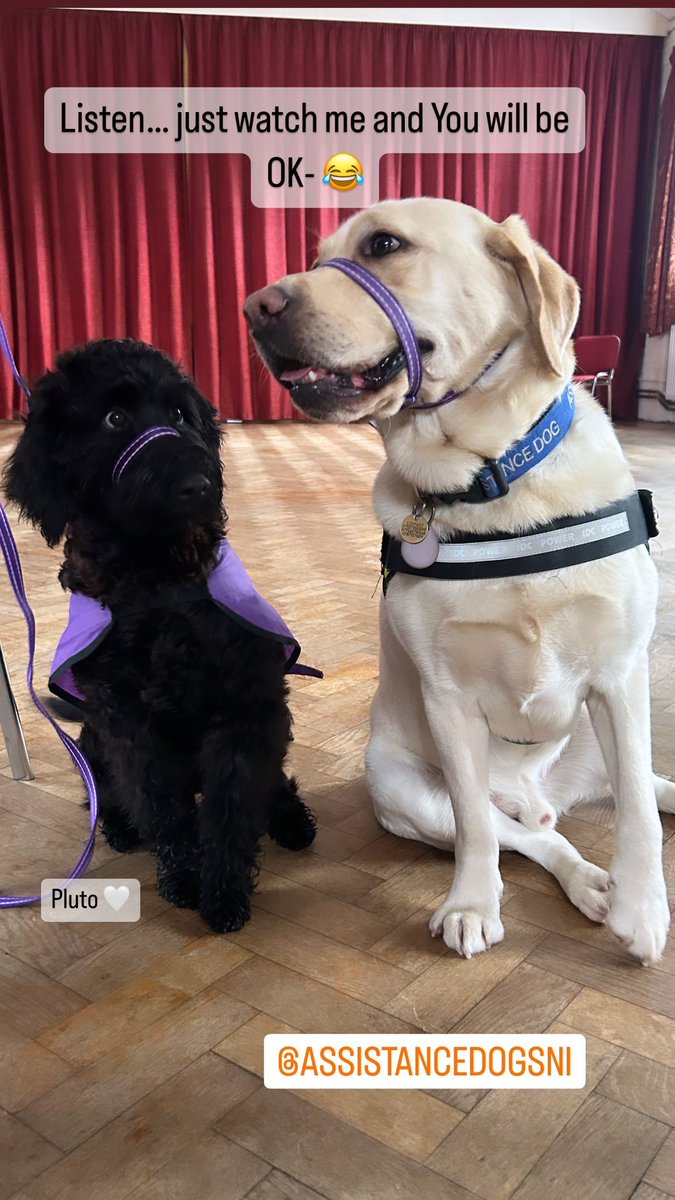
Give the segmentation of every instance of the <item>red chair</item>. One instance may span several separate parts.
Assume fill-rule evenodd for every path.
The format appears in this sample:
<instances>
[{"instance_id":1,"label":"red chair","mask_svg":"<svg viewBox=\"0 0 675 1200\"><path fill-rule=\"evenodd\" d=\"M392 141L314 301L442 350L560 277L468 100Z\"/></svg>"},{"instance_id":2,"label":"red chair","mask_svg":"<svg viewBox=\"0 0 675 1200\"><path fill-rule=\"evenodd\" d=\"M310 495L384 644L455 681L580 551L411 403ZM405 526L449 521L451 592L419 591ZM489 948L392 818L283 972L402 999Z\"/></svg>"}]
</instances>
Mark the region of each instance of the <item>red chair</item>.
<instances>
[{"instance_id":1,"label":"red chair","mask_svg":"<svg viewBox=\"0 0 675 1200\"><path fill-rule=\"evenodd\" d=\"M575 382L590 383L592 394L595 398L597 388L602 385L606 390L607 409L610 420L612 416L612 384L621 346L620 338L615 335L599 335L595 336L583 336L576 339L574 344L578 374L573 377Z\"/></svg>"}]
</instances>

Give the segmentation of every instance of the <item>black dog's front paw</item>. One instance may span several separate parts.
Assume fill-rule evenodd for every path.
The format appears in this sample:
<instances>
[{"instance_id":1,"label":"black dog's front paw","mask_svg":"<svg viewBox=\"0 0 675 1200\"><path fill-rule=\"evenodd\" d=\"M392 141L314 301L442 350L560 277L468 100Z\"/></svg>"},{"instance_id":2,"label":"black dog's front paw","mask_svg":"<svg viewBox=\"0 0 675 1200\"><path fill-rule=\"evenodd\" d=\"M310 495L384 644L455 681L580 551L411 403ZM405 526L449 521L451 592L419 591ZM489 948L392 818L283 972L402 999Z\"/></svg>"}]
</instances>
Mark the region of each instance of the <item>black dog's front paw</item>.
<instances>
[{"instance_id":1,"label":"black dog's front paw","mask_svg":"<svg viewBox=\"0 0 675 1200\"><path fill-rule=\"evenodd\" d=\"M276 809L271 817L268 830L270 837L282 847L292 850L298 850L308 847L313 841L316 835L316 819L314 815L300 799L296 798L292 805L284 806Z\"/></svg>"},{"instance_id":2,"label":"black dog's front paw","mask_svg":"<svg viewBox=\"0 0 675 1200\"><path fill-rule=\"evenodd\" d=\"M204 920L215 933L224 933L237 931L245 925L251 916L251 904L249 892L239 888L234 888L220 894L217 898L211 897L203 897L200 906L200 912Z\"/></svg>"},{"instance_id":3,"label":"black dog's front paw","mask_svg":"<svg viewBox=\"0 0 675 1200\"><path fill-rule=\"evenodd\" d=\"M106 841L111 848L118 853L129 853L137 849L141 842L140 834L122 815L113 817L107 816L101 821L101 831Z\"/></svg>"},{"instance_id":4,"label":"black dog's front paw","mask_svg":"<svg viewBox=\"0 0 675 1200\"><path fill-rule=\"evenodd\" d=\"M198 869L167 867L159 865L157 876L157 889L160 895L170 903L180 908L198 909L200 901L200 877Z\"/></svg>"}]
</instances>

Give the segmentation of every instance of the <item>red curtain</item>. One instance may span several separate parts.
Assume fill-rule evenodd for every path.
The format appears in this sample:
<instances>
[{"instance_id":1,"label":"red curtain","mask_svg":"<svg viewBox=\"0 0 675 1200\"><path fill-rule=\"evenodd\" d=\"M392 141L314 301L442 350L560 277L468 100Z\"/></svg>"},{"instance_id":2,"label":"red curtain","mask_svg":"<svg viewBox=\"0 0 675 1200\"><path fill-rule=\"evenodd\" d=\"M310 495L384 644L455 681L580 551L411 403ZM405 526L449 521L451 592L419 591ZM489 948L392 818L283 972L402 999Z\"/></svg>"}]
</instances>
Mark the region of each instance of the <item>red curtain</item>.
<instances>
[{"instance_id":1,"label":"red curtain","mask_svg":"<svg viewBox=\"0 0 675 1200\"><path fill-rule=\"evenodd\" d=\"M20 370L31 380L52 365L57 351L98 336L133 336L153 342L191 364L186 195L183 159L175 155L52 155L43 146L43 92L51 86L180 86L182 77L181 23L175 15L36 10L0 14L0 306ZM0 417L16 414L21 396L0 356Z\"/></svg>"},{"instance_id":2,"label":"red curtain","mask_svg":"<svg viewBox=\"0 0 675 1200\"><path fill-rule=\"evenodd\" d=\"M658 335L668 331L675 322L675 49L670 56L671 69L661 110L656 182L653 208L645 301L644 329L648 334Z\"/></svg>"},{"instance_id":3,"label":"red curtain","mask_svg":"<svg viewBox=\"0 0 675 1200\"><path fill-rule=\"evenodd\" d=\"M42 146L42 91L51 84L175 84L181 81L181 22L186 46L189 85L488 86L579 86L587 92L588 146L580 156L392 156L382 161L381 194L388 197L425 193L446 196L479 206L497 220L520 210L536 236L582 284L583 300L579 333L618 333L624 346L615 389L615 409L620 418L636 415L636 376L641 355L640 308L646 237L646 197L652 168L662 43L659 38L202 16L71 11L0 16L0 300L23 371L34 375L51 361L55 350L91 336L129 334L157 342L194 369L199 384L227 417L265 419L294 416L285 392L272 383L251 350L240 309L248 291L310 262L319 237L333 227L336 218L327 210L258 210L249 201L249 161L224 155L191 156L187 164L171 156L49 156ZM2 368L0 410L8 416L9 374Z\"/></svg>"}]
</instances>

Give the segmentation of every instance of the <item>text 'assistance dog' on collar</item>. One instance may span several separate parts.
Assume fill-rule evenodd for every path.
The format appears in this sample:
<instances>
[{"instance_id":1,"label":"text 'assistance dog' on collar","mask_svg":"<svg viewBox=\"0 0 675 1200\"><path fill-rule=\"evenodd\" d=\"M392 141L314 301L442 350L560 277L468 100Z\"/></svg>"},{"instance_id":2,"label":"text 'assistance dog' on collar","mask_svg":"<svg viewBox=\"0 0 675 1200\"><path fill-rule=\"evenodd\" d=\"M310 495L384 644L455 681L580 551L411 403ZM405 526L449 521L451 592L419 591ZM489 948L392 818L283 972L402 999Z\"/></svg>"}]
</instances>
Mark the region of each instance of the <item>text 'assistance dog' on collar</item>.
<instances>
[{"instance_id":1,"label":"text 'assistance dog' on collar","mask_svg":"<svg viewBox=\"0 0 675 1200\"><path fill-rule=\"evenodd\" d=\"M408 379L408 388L403 407L424 410L437 408L457 398L476 384L504 353L505 347L492 357L469 387L456 391L450 391L438 400L430 403L419 403L418 397L423 375L422 361L416 335L411 322L397 297L384 285L378 277L366 268L352 260L338 257L319 264L317 269L323 267L332 267L341 271L364 289L382 309L389 319L397 335L406 360Z\"/></svg>"}]
</instances>

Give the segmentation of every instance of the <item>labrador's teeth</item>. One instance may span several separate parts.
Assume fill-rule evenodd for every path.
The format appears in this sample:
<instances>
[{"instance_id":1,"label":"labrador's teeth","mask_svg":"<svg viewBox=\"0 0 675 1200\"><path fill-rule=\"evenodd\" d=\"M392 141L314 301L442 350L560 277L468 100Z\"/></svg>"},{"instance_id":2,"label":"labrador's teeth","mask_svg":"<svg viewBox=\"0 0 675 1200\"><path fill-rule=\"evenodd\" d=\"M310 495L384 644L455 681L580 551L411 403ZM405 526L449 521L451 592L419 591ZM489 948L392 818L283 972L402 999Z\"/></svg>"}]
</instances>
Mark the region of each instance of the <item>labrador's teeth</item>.
<instances>
[{"instance_id":1,"label":"labrador's teeth","mask_svg":"<svg viewBox=\"0 0 675 1200\"><path fill-rule=\"evenodd\" d=\"M314 370L310 370L306 377L308 381L313 382L318 378L318 373Z\"/></svg>"}]
</instances>

